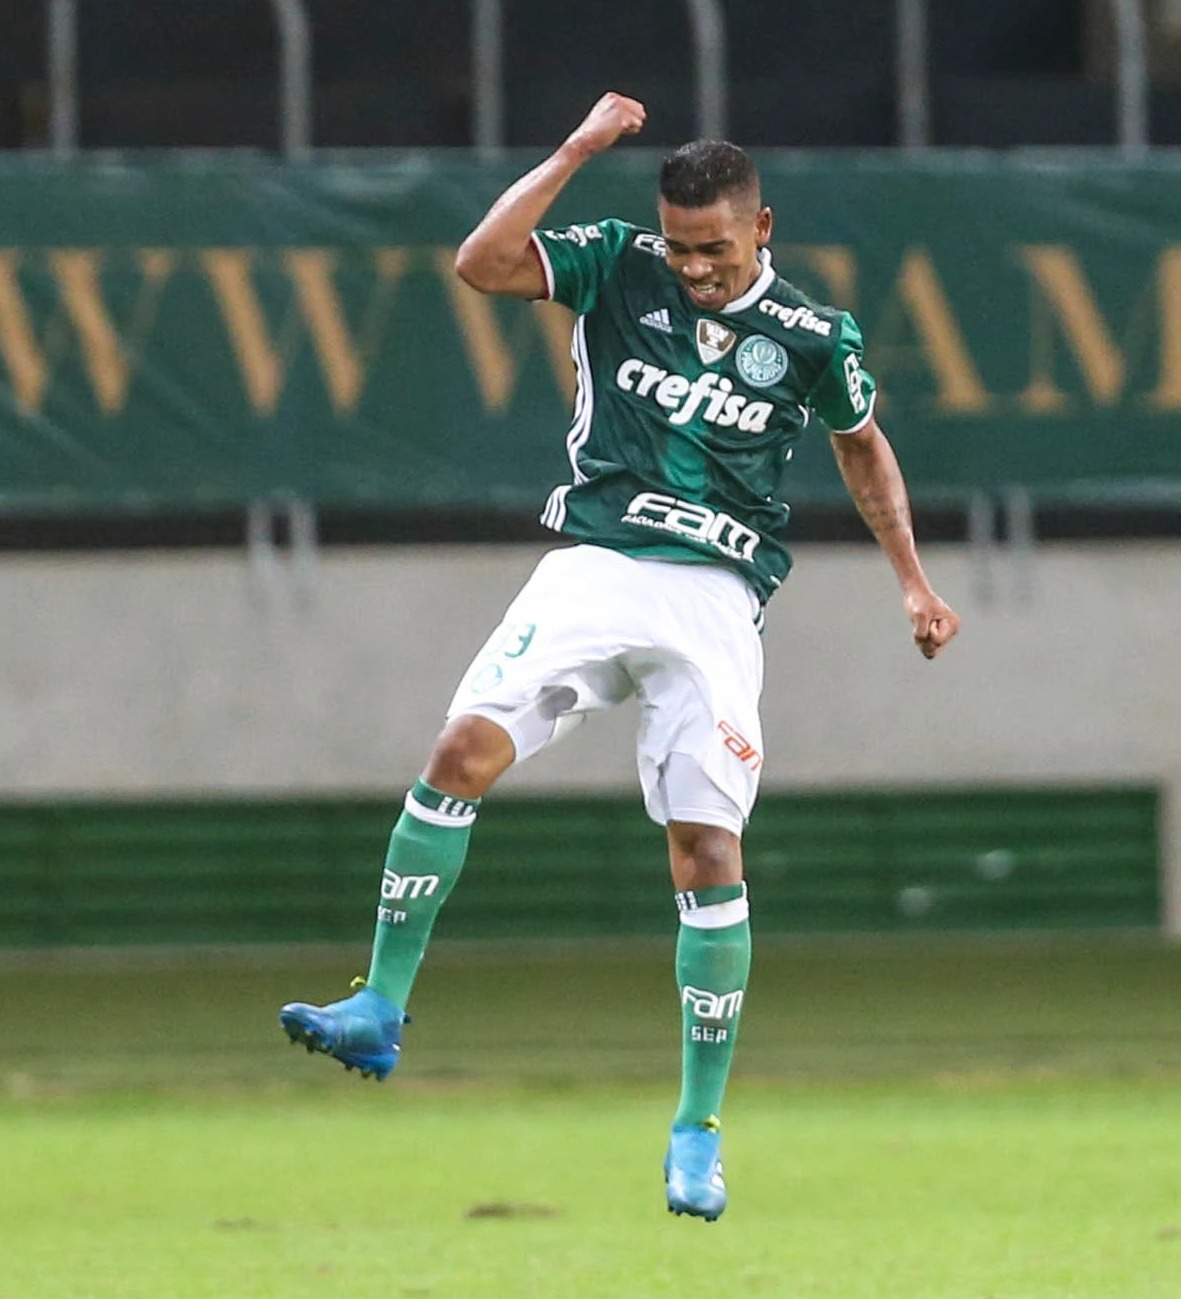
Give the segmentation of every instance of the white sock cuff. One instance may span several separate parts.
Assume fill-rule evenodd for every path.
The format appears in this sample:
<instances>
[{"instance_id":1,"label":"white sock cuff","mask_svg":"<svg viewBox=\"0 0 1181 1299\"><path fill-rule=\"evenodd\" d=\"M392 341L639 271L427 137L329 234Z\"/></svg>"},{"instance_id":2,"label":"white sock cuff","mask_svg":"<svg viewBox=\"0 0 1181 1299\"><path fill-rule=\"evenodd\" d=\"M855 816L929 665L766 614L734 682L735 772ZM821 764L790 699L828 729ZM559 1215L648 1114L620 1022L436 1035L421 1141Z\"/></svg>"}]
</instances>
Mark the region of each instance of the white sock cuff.
<instances>
[{"instance_id":1,"label":"white sock cuff","mask_svg":"<svg viewBox=\"0 0 1181 1299\"><path fill-rule=\"evenodd\" d=\"M438 809L429 808L414 798L413 792L407 792L404 802L404 810L413 817L428 824L442 827L455 828L469 827L474 824L477 812L471 801L445 796Z\"/></svg>"},{"instance_id":2,"label":"white sock cuff","mask_svg":"<svg viewBox=\"0 0 1181 1299\"><path fill-rule=\"evenodd\" d=\"M749 901L745 894L741 897L733 900L681 911L680 916L680 924L690 927L707 930L724 928L739 924L748 920L750 912Z\"/></svg>"}]
</instances>

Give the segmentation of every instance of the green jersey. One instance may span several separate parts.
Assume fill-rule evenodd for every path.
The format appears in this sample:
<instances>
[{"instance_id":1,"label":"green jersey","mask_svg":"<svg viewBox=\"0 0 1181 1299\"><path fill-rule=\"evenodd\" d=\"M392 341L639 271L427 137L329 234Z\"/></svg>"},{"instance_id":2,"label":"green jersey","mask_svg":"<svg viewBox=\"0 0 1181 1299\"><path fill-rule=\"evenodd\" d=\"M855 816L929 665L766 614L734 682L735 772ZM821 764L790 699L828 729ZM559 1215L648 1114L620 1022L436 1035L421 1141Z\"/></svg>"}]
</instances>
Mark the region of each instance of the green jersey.
<instances>
[{"instance_id":1,"label":"green jersey","mask_svg":"<svg viewBox=\"0 0 1181 1299\"><path fill-rule=\"evenodd\" d=\"M875 382L861 366L862 336L851 315L817 304L775 273L768 250L761 250L761 272L747 292L715 312L695 307L666 263L662 237L617 219L534 233L550 296L578 314L571 343L578 385L567 444L573 481L552 491L541 517L543 524L573 538L640 556L725 565L742 575L765 603L792 564L784 540L789 508L777 497L782 470L814 411L834 431L851 432L867 423L872 413Z\"/></svg>"}]
</instances>

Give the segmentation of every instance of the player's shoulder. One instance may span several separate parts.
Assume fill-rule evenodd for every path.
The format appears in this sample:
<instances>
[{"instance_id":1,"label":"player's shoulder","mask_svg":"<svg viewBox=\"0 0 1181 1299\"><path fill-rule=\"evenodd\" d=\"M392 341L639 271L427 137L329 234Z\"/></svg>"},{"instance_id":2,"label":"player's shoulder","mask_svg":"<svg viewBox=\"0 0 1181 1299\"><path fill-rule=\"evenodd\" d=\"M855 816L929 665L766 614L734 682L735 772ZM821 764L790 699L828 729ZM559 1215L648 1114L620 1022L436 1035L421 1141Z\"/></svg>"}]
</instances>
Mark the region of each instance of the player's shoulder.
<instances>
[{"instance_id":1,"label":"player's shoulder","mask_svg":"<svg viewBox=\"0 0 1181 1299\"><path fill-rule=\"evenodd\" d=\"M836 344L851 318L845 310L818 301L781 276L775 275L768 287L751 309L757 315L776 325L796 344L825 343L830 347Z\"/></svg>"},{"instance_id":2,"label":"player's shoulder","mask_svg":"<svg viewBox=\"0 0 1181 1299\"><path fill-rule=\"evenodd\" d=\"M563 227L538 229L537 234L547 243L569 245L580 248L596 245L615 254L625 253L633 249L663 257L665 252L664 240L655 232L616 217L607 217L592 221L576 222Z\"/></svg>"},{"instance_id":3,"label":"player's shoulder","mask_svg":"<svg viewBox=\"0 0 1181 1299\"><path fill-rule=\"evenodd\" d=\"M626 227L627 235L626 246L628 251L641 261L654 258L663 266L667 255L667 244L662 235L649 228L627 223L620 223Z\"/></svg>"}]
</instances>

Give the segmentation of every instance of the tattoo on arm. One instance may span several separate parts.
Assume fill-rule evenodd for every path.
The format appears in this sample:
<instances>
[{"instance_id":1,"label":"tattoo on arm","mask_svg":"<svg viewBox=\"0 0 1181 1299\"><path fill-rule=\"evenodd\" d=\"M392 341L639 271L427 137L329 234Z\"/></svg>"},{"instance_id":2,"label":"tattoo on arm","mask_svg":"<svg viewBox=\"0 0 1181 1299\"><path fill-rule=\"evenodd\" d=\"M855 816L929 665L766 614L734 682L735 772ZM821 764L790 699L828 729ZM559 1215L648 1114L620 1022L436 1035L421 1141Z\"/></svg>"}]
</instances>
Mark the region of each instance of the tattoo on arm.
<instances>
[{"instance_id":1,"label":"tattoo on arm","mask_svg":"<svg viewBox=\"0 0 1181 1299\"><path fill-rule=\"evenodd\" d=\"M881 538L900 531L912 532L912 522L908 496L900 470L888 459L877 457L871 460L857 459L842 463L842 469L848 489L863 519L875 537Z\"/></svg>"},{"instance_id":2,"label":"tattoo on arm","mask_svg":"<svg viewBox=\"0 0 1181 1299\"><path fill-rule=\"evenodd\" d=\"M910 510L905 500L901 500L892 495L887 496L873 491L855 495L855 502L862 517L873 534L877 536L897 531L911 532L912 524Z\"/></svg>"}]
</instances>

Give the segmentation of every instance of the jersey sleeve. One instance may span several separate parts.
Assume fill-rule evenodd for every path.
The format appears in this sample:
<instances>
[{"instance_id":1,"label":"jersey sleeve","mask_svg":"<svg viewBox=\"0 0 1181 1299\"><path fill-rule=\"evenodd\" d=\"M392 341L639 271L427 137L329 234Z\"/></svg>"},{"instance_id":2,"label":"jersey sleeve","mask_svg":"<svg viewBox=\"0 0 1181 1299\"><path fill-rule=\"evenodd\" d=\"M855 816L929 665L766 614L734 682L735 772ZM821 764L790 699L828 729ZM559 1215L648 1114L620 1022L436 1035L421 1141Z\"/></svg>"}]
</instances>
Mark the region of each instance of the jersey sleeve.
<instances>
[{"instance_id":1,"label":"jersey sleeve","mask_svg":"<svg viewBox=\"0 0 1181 1299\"><path fill-rule=\"evenodd\" d=\"M829 362L810 392L807 402L835 433L853 433L863 427L872 416L877 385L871 374L862 367L863 343L860 327L848 312L842 314L835 348Z\"/></svg>"},{"instance_id":2,"label":"jersey sleeve","mask_svg":"<svg viewBox=\"0 0 1181 1299\"><path fill-rule=\"evenodd\" d=\"M603 284L611 273L635 231L629 224L615 219L608 219L590 224L575 224L562 229L541 229L534 232L533 241L541 260L546 279L549 298L583 315L593 307Z\"/></svg>"}]
</instances>

